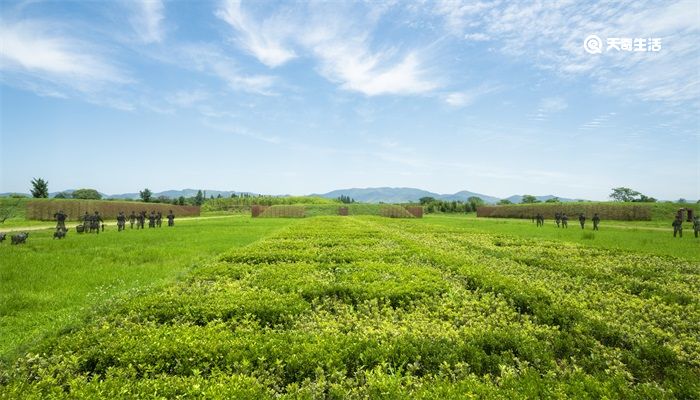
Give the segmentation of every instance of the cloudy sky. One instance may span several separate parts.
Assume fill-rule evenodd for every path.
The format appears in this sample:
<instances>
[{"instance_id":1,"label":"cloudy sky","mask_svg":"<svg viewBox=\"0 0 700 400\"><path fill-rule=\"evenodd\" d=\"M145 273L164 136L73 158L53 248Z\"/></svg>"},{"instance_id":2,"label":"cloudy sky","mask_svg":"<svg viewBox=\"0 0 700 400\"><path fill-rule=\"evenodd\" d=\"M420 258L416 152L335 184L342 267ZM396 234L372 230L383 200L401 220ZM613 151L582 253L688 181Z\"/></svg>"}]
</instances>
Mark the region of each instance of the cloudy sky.
<instances>
[{"instance_id":1,"label":"cloudy sky","mask_svg":"<svg viewBox=\"0 0 700 400\"><path fill-rule=\"evenodd\" d=\"M106 193L192 188L299 194L351 187L408 186L444 193L468 190L503 197L515 194L551 194L574 198L605 199L612 187L627 186L661 199L700 198L700 1L598 2L563 1L290 2L188 1L59 2L53 1L0 2L0 192L28 191L32 176L48 179L51 191L90 186ZM583 40L595 34L603 44L597 54L587 52Z\"/></svg>"}]
</instances>

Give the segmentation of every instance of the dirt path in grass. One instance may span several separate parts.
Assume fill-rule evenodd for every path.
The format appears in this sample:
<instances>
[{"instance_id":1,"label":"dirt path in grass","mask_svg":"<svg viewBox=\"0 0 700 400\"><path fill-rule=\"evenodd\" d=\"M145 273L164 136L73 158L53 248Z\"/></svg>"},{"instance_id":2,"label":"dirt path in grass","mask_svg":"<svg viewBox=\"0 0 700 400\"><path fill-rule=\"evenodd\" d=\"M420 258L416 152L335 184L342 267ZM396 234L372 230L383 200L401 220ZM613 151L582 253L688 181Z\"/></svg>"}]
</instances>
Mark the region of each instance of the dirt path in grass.
<instances>
[{"instance_id":1,"label":"dirt path in grass","mask_svg":"<svg viewBox=\"0 0 700 400\"><path fill-rule=\"evenodd\" d=\"M613 222L612 224L604 223L606 224L601 223L601 229L609 228L629 230L639 230L672 232L673 230L669 223L669 228L646 226L617 225ZM478 218L472 220L477 221L482 221L486 222L495 220L519 223L531 223L530 219L500 218ZM569 229L580 229L580 227L577 220L573 222L569 222ZM692 234L692 223L684 221L684 230L690 230ZM551 220L545 222L545 226L549 226L553 227L555 223ZM592 225L588 220L586 224L588 231Z\"/></svg>"},{"instance_id":2,"label":"dirt path in grass","mask_svg":"<svg viewBox=\"0 0 700 400\"><path fill-rule=\"evenodd\" d=\"M11 227L4 229L0 225L0 232L7 233L11 232L24 231L35 231L40 230L55 229L56 224L48 224L44 225L39 225L23 227ZM196 220L215 219L226 218L230 218L235 217L232 215L226 215L222 216L186 217L176 218L175 223L184 222ZM104 223L106 227L116 227L117 225L116 221L105 221ZM79 223L76 222L72 223L67 223L66 228L70 230L75 228ZM129 224L127 221L127 227Z\"/></svg>"}]
</instances>

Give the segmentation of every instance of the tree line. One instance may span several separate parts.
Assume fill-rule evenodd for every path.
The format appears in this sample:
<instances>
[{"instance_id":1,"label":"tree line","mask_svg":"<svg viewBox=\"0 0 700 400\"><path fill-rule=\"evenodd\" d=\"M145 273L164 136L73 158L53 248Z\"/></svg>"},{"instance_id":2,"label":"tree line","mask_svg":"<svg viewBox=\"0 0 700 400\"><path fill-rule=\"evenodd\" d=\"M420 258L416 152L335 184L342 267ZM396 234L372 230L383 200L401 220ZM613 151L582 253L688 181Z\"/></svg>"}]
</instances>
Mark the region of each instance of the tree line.
<instances>
[{"instance_id":1,"label":"tree line","mask_svg":"<svg viewBox=\"0 0 700 400\"><path fill-rule=\"evenodd\" d=\"M427 213L440 212L446 213L469 212L475 212L477 207L485 203L481 198L473 196L464 201L458 200L441 200L430 197L424 197L418 200L424 206ZM232 193L226 205L244 205L259 204L263 205L284 204L292 204L302 202L297 200L302 199L306 202L317 203L316 198L287 196L286 197L262 195L256 195L248 193ZM150 189L146 188L138 192L142 202L165 203L176 205L195 205L202 206L207 199L205 191L199 190L195 196L187 197L181 196L174 198L163 196L154 197L153 193ZM612 200L622 202L656 202L658 200L627 187L613 188L609 196ZM85 188L69 192L59 192L53 198L62 199L100 200L104 197L96 189ZM41 178L32 178L30 193L35 198L49 198L48 181ZM521 197L520 204L534 204L543 202L535 196L526 194ZM346 195L342 195L335 200L323 199L332 202L336 201L345 204L355 203L354 199ZM544 203L560 203L560 198L555 197L545 200ZM509 199L502 199L496 204L501 205L514 204ZM223 195L219 194L215 197L211 194L209 199L223 199ZM677 200L678 204L688 202L682 198ZM118 199L128 201L132 199Z\"/></svg>"},{"instance_id":2,"label":"tree line","mask_svg":"<svg viewBox=\"0 0 700 400\"><path fill-rule=\"evenodd\" d=\"M419 203L423 206L426 213L462 213L475 212L477 208L485 203L481 198L473 196L464 201L458 200L442 200L431 197L423 197L419 199Z\"/></svg>"},{"instance_id":3,"label":"tree line","mask_svg":"<svg viewBox=\"0 0 700 400\"><path fill-rule=\"evenodd\" d=\"M153 193L150 189L146 188L138 192L140 200L144 202L169 204L178 205L202 205L206 199L206 193L199 189L195 196L187 197L181 196L174 198L166 196L160 196L154 197ZM99 191L89 188L83 188L68 192L60 192L52 196L56 199L102 200L103 196ZM31 182L31 187L30 192L33 198L49 198L48 181L41 178L34 178ZM112 199L108 198L104 200L134 201L131 199ZM24 197L22 196L12 196L15 197ZM211 196L212 200L215 197Z\"/></svg>"}]
</instances>

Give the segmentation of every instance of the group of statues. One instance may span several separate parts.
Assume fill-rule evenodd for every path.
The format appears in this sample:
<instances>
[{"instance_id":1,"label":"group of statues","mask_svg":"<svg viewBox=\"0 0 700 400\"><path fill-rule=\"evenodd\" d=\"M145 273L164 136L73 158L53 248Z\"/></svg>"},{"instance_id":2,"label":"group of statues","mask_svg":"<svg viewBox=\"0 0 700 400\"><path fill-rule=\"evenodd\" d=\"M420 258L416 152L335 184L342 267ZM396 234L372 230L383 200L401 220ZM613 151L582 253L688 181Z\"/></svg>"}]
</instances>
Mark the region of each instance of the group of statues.
<instances>
[{"instance_id":1,"label":"group of statues","mask_svg":"<svg viewBox=\"0 0 700 400\"><path fill-rule=\"evenodd\" d=\"M146 218L149 222L149 228L162 227L162 212L151 211L147 216L146 211L142 211L138 214L132 211L129 217L131 229L133 229L135 222L137 229L144 229ZM104 231L105 227L104 220L97 210L91 216L87 211L81 219L82 223L76 227L77 233L94 233L99 234L100 231ZM54 238L64 238L67 231L65 223L68 216L61 210L54 214L54 218L57 222ZM120 211L117 217L117 223L118 231L125 230L127 217L123 211ZM169 227L174 226L174 222L175 216L170 209L167 218Z\"/></svg>"},{"instance_id":2,"label":"group of statues","mask_svg":"<svg viewBox=\"0 0 700 400\"><path fill-rule=\"evenodd\" d=\"M147 218L149 222L149 228L160 228L162 225L162 214L159 210L158 212L152 211L147 215L146 211L142 211L137 215L133 210L128 218L130 223L130 229L133 229L135 223L137 229L145 229L145 222ZM127 216L121 211L117 217L117 222L118 230L121 231L125 229ZM174 222L175 216L170 209L168 214L166 217L168 220L168 226L170 227L174 226Z\"/></svg>"},{"instance_id":3,"label":"group of statues","mask_svg":"<svg viewBox=\"0 0 700 400\"><path fill-rule=\"evenodd\" d=\"M566 213L561 213L557 212L555 215L555 221L558 228L568 228L568 222L569 218ZM545 217L541 213L537 213L533 218L533 222L536 222L537 226L540 227L544 226ZM593 224L593 230L599 230L599 224L601 219L597 213L595 213L591 220L592 220ZM578 217L581 229L585 229L586 215L582 213Z\"/></svg>"},{"instance_id":4,"label":"group of statues","mask_svg":"<svg viewBox=\"0 0 700 400\"><path fill-rule=\"evenodd\" d=\"M82 218L83 223L82 225L78 225L77 229L78 233L95 233L99 234L100 230L104 231L104 222L98 211L95 211L93 215L89 215L87 210ZM59 213L63 213L61 210ZM58 231L58 225L57 228Z\"/></svg>"},{"instance_id":5,"label":"group of statues","mask_svg":"<svg viewBox=\"0 0 700 400\"><path fill-rule=\"evenodd\" d=\"M679 212L674 220L672 224L674 237L682 237L683 225L683 215ZM555 215L555 221L558 228L568 228L568 221L569 219L566 213L557 213ZM692 224L694 235L696 238L700 236L700 216L695 215L692 219ZM538 227L544 226L544 217L540 212L531 218L536 223ZM599 230L600 217L596 212L591 219L593 223L593 230ZM578 217L581 229L585 229L586 215L582 213Z\"/></svg>"},{"instance_id":6,"label":"group of statues","mask_svg":"<svg viewBox=\"0 0 700 400\"><path fill-rule=\"evenodd\" d=\"M14 245L21 244L25 243L29 235L29 232L24 232L20 233L11 235L11 244ZM0 233L0 243L4 241L6 238L7 233Z\"/></svg>"},{"instance_id":7,"label":"group of statues","mask_svg":"<svg viewBox=\"0 0 700 400\"><path fill-rule=\"evenodd\" d=\"M682 237L683 225L683 219L677 215L672 224L673 230L674 228L673 235L675 238L678 234L678 237ZM693 228L695 237L698 238L700 234L700 216L695 216L692 220Z\"/></svg>"}]
</instances>

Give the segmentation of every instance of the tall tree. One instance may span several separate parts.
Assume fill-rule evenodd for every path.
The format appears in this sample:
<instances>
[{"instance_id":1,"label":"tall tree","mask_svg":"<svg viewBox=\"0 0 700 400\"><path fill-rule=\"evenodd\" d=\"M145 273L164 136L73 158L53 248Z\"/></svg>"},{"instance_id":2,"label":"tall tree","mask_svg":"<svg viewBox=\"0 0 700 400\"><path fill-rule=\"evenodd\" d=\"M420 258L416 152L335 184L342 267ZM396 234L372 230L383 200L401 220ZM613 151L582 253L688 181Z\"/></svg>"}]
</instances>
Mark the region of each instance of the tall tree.
<instances>
[{"instance_id":1,"label":"tall tree","mask_svg":"<svg viewBox=\"0 0 700 400\"><path fill-rule=\"evenodd\" d=\"M641 195L641 193L625 187L620 187L616 188L612 188L612 193L608 196L616 201L626 202L630 202L634 201L637 197Z\"/></svg>"},{"instance_id":2,"label":"tall tree","mask_svg":"<svg viewBox=\"0 0 700 400\"><path fill-rule=\"evenodd\" d=\"M472 196L467 199L467 200L470 206L471 211L476 212L478 207L484 205L484 201L480 197Z\"/></svg>"},{"instance_id":3,"label":"tall tree","mask_svg":"<svg viewBox=\"0 0 700 400\"><path fill-rule=\"evenodd\" d=\"M34 178L31 182L32 188L31 193L34 198L48 198L49 194L48 189L48 181L43 180L42 178Z\"/></svg>"},{"instance_id":4,"label":"tall tree","mask_svg":"<svg viewBox=\"0 0 700 400\"><path fill-rule=\"evenodd\" d=\"M152 192L147 188L143 189L145 190L139 192L140 197L143 202L150 202L152 196Z\"/></svg>"},{"instance_id":5,"label":"tall tree","mask_svg":"<svg viewBox=\"0 0 700 400\"><path fill-rule=\"evenodd\" d=\"M194 199L194 204L200 206L203 204L205 198L203 192L200 190L199 189Z\"/></svg>"},{"instance_id":6,"label":"tall tree","mask_svg":"<svg viewBox=\"0 0 700 400\"><path fill-rule=\"evenodd\" d=\"M346 204L354 203L356 201L353 199L348 195L340 195L340 196L338 199L341 203Z\"/></svg>"},{"instance_id":7,"label":"tall tree","mask_svg":"<svg viewBox=\"0 0 700 400\"><path fill-rule=\"evenodd\" d=\"M529 204L538 203L540 202L535 196L526 194L522 196L521 203L524 204Z\"/></svg>"}]
</instances>

